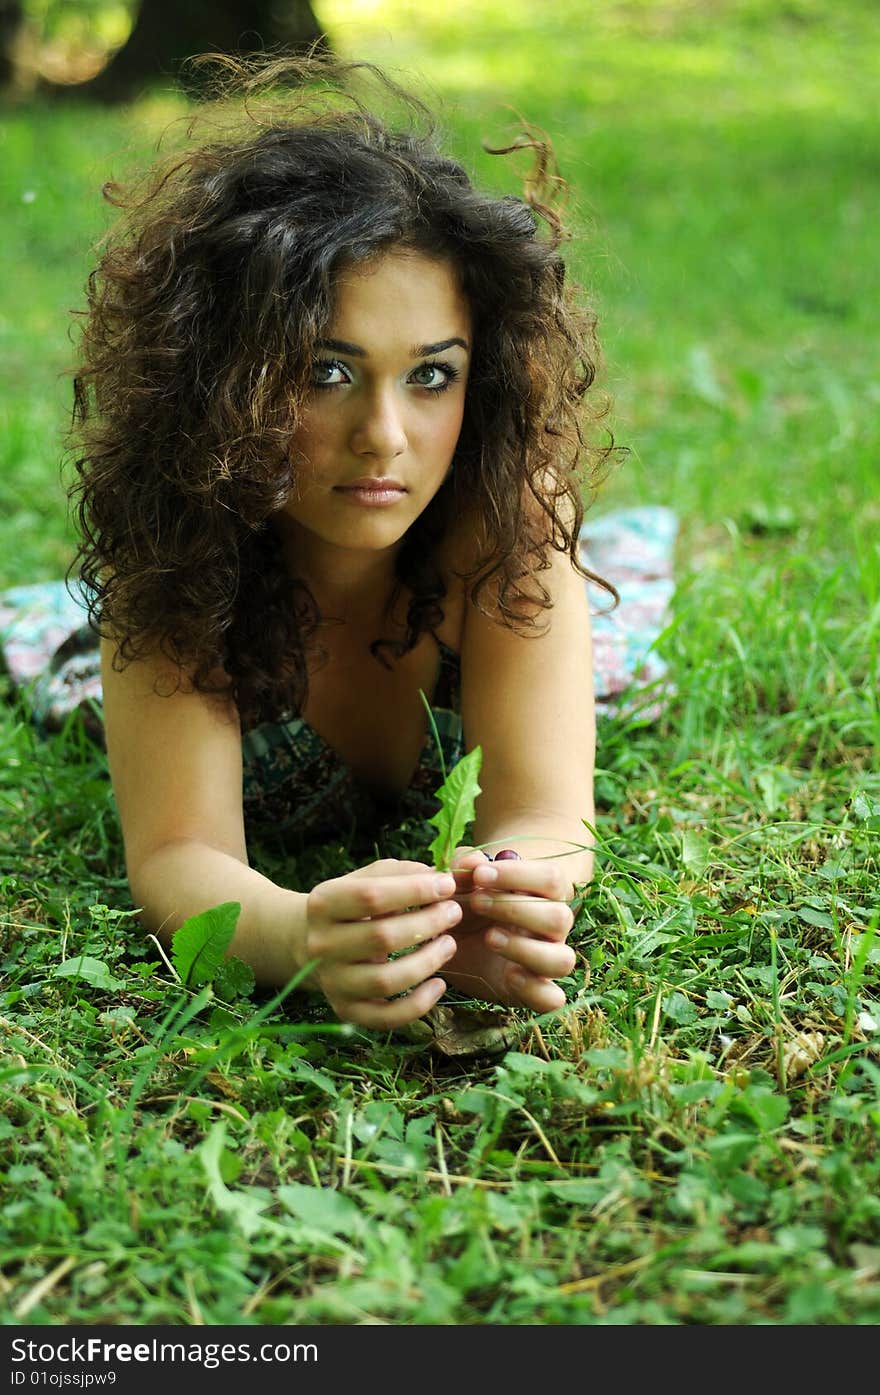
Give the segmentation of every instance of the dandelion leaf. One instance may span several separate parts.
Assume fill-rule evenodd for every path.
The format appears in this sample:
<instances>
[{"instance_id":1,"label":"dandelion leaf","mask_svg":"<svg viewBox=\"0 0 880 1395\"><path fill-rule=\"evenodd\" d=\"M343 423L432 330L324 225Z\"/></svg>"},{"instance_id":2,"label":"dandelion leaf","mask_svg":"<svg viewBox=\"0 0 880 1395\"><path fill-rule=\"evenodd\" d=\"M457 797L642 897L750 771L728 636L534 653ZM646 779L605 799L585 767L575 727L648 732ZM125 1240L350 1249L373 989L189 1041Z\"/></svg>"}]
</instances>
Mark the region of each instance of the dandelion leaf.
<instances>
[{"instance_id":1,"label":"dandelion leaf","mask_svg":"<svg viewBox=\"0 0 880 1395\"><path fill-rule=\"evenodd\" d=\"M113 975L105 961L85 955L79 955L55 966L52 971L53 977L80 979L94 987L107 991L112 991L124 987L124 981Z\"/></svg>"},{"instance_id":2,"label":"dandelion leaf","mask_svg":"<svg viewBox=\"0 0 880 1395\"><path fill-rule=\"evenodd\" d=\"M428 820L439 830L429 849L437 869L448 869L453 852L463 836L467 826L474 818L476 798L482 790L478 782L482 756L481 746L477 746L460 760L455 765L436 794L442 807Z\"/></svg>"},{"instance_id":3,"label":"dandelion leaf","mask_svg":"<svg viewBox=\"0 0 880 1395\"><path fill-rule=\"evenodd\" d=\"M213 979L223 963L226 951L232 939L241 910L239 902L225 902L191 917L181 925L172 940L172 961L183 983L189 986L199 986Z\"/></svg>"}]
</instances>

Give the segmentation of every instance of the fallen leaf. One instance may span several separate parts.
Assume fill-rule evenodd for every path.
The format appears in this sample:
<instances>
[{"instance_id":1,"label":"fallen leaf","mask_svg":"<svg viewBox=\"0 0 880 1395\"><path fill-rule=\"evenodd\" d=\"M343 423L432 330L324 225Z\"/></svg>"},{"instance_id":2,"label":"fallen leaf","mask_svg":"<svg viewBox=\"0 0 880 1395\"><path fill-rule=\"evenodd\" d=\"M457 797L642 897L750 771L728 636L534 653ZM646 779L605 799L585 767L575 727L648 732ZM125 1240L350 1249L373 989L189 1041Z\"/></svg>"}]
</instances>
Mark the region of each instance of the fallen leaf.
<instances>
[{"instance_id":1,"label":"fallen leaf","mask_svg":"<svg viewBox=\"0 0 880 1395\"><path fill-rule=\"evenodd\" d=\"M489 1009L471 1009L458 1004L433 1007L422 1018L403 1030L409 1039L437 1050L446 1056L459 1056L499 1054L513 1047L522 1035L528 1024L521 1021L510 1011Z\"/></svg>"},{"instance_id":2,"label":"fallen leaf","mask_svg":"<svg viewBox=\"0 0 880 1395\"><path fill-rule=\"evenodd\" d=\"M786 1042L783 1052L783 1058L786 1075L789 1080L799 1078L822 1055L825 1040L823 1034L818 1032L800 1032Z\"/></svg>"}]
</instances>

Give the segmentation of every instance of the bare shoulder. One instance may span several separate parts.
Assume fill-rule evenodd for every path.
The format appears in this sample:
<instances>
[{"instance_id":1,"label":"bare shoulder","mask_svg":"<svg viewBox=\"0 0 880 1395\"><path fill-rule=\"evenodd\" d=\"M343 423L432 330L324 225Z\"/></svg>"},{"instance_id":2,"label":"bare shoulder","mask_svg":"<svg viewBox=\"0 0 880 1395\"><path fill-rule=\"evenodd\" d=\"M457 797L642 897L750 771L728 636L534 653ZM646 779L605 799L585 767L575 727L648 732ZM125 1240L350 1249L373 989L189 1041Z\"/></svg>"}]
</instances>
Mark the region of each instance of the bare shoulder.
<instances>
[{"instance_id":1,"label":"bare shoulder","mask_svg":"<svg viewBox=\"0 0 880 1395\"><path fill-rule=\"evenodd\" d=\"M462 716L469 746L480 745L483 754L480 837L492 836L513 817L513 811L527 811L530 819L547 816L574 823L590 815L595 734L589 606L585 582L575 569L569 552L547 544L546 568L523 580L527 601L515 607L524 623L511 623L488 606L465 605L461 647ZM538 594L545 592L546 604L531 600L530 592Z\"/></svg>"},{"instance_id":2,"label":"bare shoulder","mask_svg":"<svg viewBox=\"0 0 880 1395\"><path fill-rule=\"evenodd\" d=\"M544 539L544 562L540 569L521 577L517 584L517 608L527 624L531 621L542 627L542 616L566 593L577 609L584 598L584 585L566 550L561 551L551 543L552 524L549 517L531 491L524 489L523 509L535 536ZM478 506L474 503L461 511L442 546L442 564L446 577L465 590L469 590L469 583L486 563L486 534ZM479 611L487 618L492 616L503 585L502 575L489 575L481 591ZM575 512L571 499L563 498L559 505L559 517L568 530L574 528ZM495 623L505 624L499 613ZM550 608L544 604L549 597Z\"/></svg>"},{"instance_id":3,"label":"bare shoulder","mask_svg":"<svg viewBox=\"0 0 880 1395\"><path fill-rule=\"evenodd\" d=\"M241 732L233 703L195 691L187 675L158 655L119 665L115 642L106 638L102 643L102 680L105 729L110 771L124 836L130 873L159 845L180 838L207 841L245 860L241 802Z\"/></svg>"}]
</instances>

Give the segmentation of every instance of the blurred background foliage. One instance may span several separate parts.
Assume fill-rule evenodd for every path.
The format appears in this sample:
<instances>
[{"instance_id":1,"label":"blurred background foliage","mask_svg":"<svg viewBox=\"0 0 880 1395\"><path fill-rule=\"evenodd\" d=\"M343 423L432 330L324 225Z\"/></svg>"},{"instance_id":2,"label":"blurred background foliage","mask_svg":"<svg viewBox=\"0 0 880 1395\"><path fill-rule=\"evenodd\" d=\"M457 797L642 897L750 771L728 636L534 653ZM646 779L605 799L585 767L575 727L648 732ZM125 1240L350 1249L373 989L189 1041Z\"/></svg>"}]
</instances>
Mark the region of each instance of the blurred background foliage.
<instances>
[{"instance_id":1,"label":"blurred background foliage","mask_svg":"<svg viewBox=\"0 0 880 1395\"><path fill-rule=\"evenodd\" d=\"M409 0L314 0L313 15L336 53L377 62L422 93L437 111L446 142L482 182L516 192L529 163L500 161L483 152L483 141L504 142L522 118L550 133L569 189L570 267L598 311L606 361L602 381L614 399L613 430L631 456L609 484L609 499L672 503L695 534L694 547L713 564L724 555L727 519L806 537L833 562L845 530L877 528L876 467L880 381L876 313L880 283L875 235L880 213L876 111L880 66L877 0L471 0L470 4L429 6ZM136 11L121 0L23 0L17 53L31 53L30 88L21 68L5 92L0 179L8 276L0 320L0 499L23 545L5 559L2 583L54 574L71 549L56 466L70 397L71 336L96 241L109 221L100 186L152 152L163 129L190 109L168 70L155 72L136 99L114 104L73 100L77 87L87 97L93 82L61 86L50 75L94 67L99 51L111 65ZM289 22L293 6L270 0L278 22Z\"/></svg>"},{"instance_id":2,"label":"blurred background foliage","mask_svg":"<svg viewBox=\"0 0 880 1395\"><path fill-rule=\"evenodd\" d=\"M13 48L13 65L17 68L16 79L20 88L25 88L39 77L60 82L84 81L94 76L129 36L138 6L139 0L54 0L21 0L19 25L10 35Z\"/></svg>"},{"instance_id":3,"label":"blurred background foliage","mask_svg":"<svg viewBox=\"0 0 880 1395\"><path fill-rule=\"evenodd\" d=\"M168 0L15 0L0 0L0 34L4 51L3 84L14 92L47 92L56 87L101 101L129 101L158 76L177 76L182 59L209 48L226 52L261 50L272 45L301 50L313 44L323 45L323 30L309 0L186 0L185 5Z\"/></svg>"}]
</instances>

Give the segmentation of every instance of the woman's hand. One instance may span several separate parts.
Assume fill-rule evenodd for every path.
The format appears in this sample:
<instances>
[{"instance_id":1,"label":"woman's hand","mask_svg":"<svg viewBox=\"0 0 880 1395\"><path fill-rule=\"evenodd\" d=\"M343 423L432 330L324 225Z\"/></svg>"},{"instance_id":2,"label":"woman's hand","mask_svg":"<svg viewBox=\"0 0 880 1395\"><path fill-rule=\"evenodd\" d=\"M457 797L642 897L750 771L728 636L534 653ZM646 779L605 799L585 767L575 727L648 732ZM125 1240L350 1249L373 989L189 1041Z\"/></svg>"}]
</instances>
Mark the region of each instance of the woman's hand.
<instances>
[{"instance_id":1,"label":"woman's hand","mask_svg":"<svg viewBox=\"0 0 880 1395\"><path fill-rule=\"evenodd\" d=\"M569 975L575 964L575 953L565 942L575 916L565 897L570 893L570 882L555 859L514 859L492 862L481 851L460 849L452 862L465 915L454 933L459 946L446 974L451 984L470 995L549 1012L565 1004L565 991L552 980Z\"/></svg>"},{"instance_id":2,"label":"woman's hand","mask_svg":"<svg viewBox=\"0 0 880 1395\"><path fill-rule=\"evenodd\" d=\"M462 920L462 908L452 899L457 887L450 873L438 873L423 862L386 859L316 885L307 898L304 948L306 961L318 960L307 982L320 988L341 1020L380 1030L390 1030L410 1023L423 1016L446 991L446 981L433 975L456 953L456 941L447 932ZM412 952L393 959L389 956L407 950Z\"/></svg>"}]
</instances>

